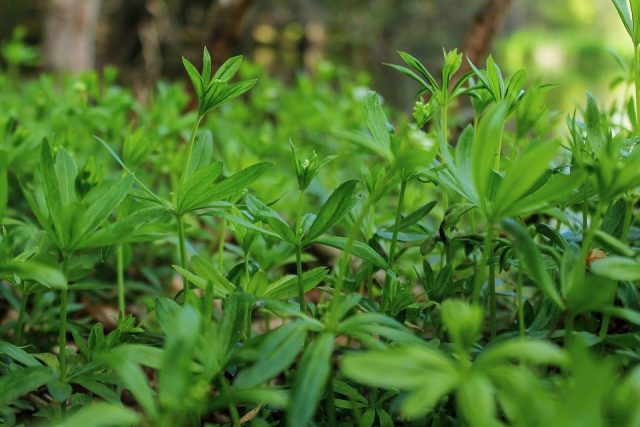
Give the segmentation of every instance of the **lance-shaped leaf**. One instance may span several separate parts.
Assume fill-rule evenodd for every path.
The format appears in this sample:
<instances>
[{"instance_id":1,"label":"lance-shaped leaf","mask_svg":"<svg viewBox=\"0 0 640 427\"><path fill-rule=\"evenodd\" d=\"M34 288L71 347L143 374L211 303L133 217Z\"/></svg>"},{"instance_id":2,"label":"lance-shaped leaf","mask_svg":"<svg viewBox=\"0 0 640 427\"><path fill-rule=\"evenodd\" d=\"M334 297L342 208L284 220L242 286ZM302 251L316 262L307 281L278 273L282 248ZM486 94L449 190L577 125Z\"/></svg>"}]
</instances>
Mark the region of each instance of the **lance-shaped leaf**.
<instances>
[{"instance_id":1,"label":"lance-shaped leaf","mask_svg":"<svg viewBox=\"0 0 640 427\"><path fill-rule=\"evenodd\" d=\"M247 193L245 199L248 211L255 217L261 221L266 223L284 240L293 245L297 244L297 240L294 232L289 225L276 211L255 197Z\"/></svg>"},{"instance_id":2,"label":"lance-shaped leaf","mask_svg":"<svg viewBox=\"0 0 640 427\"><path fill-rule=\"evenodd\" d=\"M322 207L303 239L302 244L303 246L308 244L328 230L340 220L356 203L355 192L358 180L349 180L338 187L331 195Z\"/></svg>"},{"instance_id":3,"label":"lance-shaped leaf","mask_svg":"<svg viewBox=\"0 0 640 427\"><path fill-rule=\"evenodd\" d=\"M0 407L7 406L21 396L38 388L52 381L57 377L57 373L49 368L41 367L27 367L8 372L0 377Z\"/></svg>"},{"instance_id":4,"label":"lance-shaped leaf","mask_svg":"<svg viewBox=\"0 0 640 427\"><path fill-rule=\"evenodd\" d=\"M546 296L560 309L564 309L565 306L552 280L547 271L540 251L531 238L524 227L513 220L505 220L503 223L504 228L516 238L515 246L521 265Z\"/></svg>"},{"instance_id":5,"label":"lance-shaped leaf","mask_svg":"<svg viewBox=\"0 0 640 427\"><path fill-rule=\"evenodd\" d=\"M266 290L262 296L274 299L286 299L298 296L298 280L297 276L285 276L268 286ZM327 267L318 267L302 273L302 283L305 294L319 284L327 275Z\"/></svg>"},{"instance_id":6,"label":"lance-shaped leaf","mask_svg":"<svg viewBox=\"0 0 640 427\"><path fill-rule=\"evenodd\" d=\"M375 92L369 91L366 96L364 103L365 115L370 132L377 147L376 152L380 154L386 159L390 159L391 155L391 150L390 145L391 137L388 128L389 125L385 114L382 109L379 97Z\"/></svg>"},{"instance_id":7,"label":"lance-shaped leaf","mask_svg":"<svg viewBox=\"0 0 640 427\"><path fill-rule=\"evenodd\" d=\"M41 143L40 164L41 182L47 207L49 219L52 224L60 246L64 248L66 242L62 216L62 204L59 186L59 183L55 169L55 164L51 148L49 143L46 139Z\"/></svg>"},{"instance_id":8,"label":"lance-shaped leaf","mask_svg":"<svg viewBox=\"0 0 640 427\"><path fill-rule=\"evenodd\" d=\"M132 187L133 181L133 176L126 176L115 182L103 182L92 190L85 198L85 202L88 202L88 206L81 214L77 224L75 226L77 231L74 235L74 239L71 246L75 248L88 234L92 232L102 223L107 220L109 215L120 203L126 196Z\"/></svg>"},{"instance_id":9,"label":"lance-shaped leaf","mask_svg":"<svg viewBox=\"0 0 640 427\"><path fill-rule=\"evenodd\" d=\"M287 425L291 427L307 426L314 414L322 396L327 381L330 373L331 356L333 352L334 336L330 333L322 333L309 345L302 356L293 387L290 403L288 410Z\"/></svg>"},{"instance_id":10,"label":"lance-shaped leaf","mask_svg":"<svg viewBox=\"0 0 640 427\"><path fill-rule=\"evenodd\" d=\"M489 108L485 115L481 118L474 136L473 146L471 148L471 156L472 176L475 188L481 204L490 199L491 182L496 156L500 156L499 149L501 144L502 136L508 110L508 106L504 101Z\"/></svg>"},{"instance_id":11,"label":"lance-shaped leaf","mask_svg":"<svg viewBox=\"0 0 640 427\"><path fill-rule=\"evenodd\" d=\"M370 262L376 267L384 269L388 268L388 265L385 259L372 248L364 242L354 241L349 242L349 239L341 237L331 236L323 236L316 239L312 242L333 247L338 249L345 250L350 246L350 253L366 261Z\"/></svg>"},{"instance_id":12,"label":"lance-shaped leaf","mask_svg":"<svg viewBox=\"0 0 640 427\"><path fill-rule=\"evenodd\" d=\"M31 260L14 260L0 266L0 278L4 274L15 274L23 280L30 280L38 283L46 287L61 289L67 286L67 282L61 271L53 267Z\"/></svg>"},{"instance_id":13,"label":"lance-shaped leaf","mask_svg":"<svg viewBox=\"0 0 640 427\"><path fill-rule=\"evenodd\" d=\"M280 373L293 363L303 346L307 332L307 326L304 322L298 321L292 323L286 324L268 335L260 344L256 350L257 359L253 365L248 368L241 371L236 378L234 385L238 387L249 387L256 386L272 378Z\"/></svg>"},{"instance_id":14,"label":"lance-shaped leaf","mask_svg":"<svg viewBox=\"0 0 640 427\"><path fill-rule=\"evenodd\" d=\"M215 184L209 183L202 184L198 182L196 178L200 175L201 170L203 174L207 174L203 171L209 171L208 174L212 175L215 171L213 166L202 169L197 172L188 179L187 182L192 181L193 185L189 184L189 187L196 189L191 193L185 188L183 192L182 203L178 211L182 214L207 207L218 201L225 199L244 190L266 172L272 165L272 163L265 162L261 162L248 167L225 179ZM188 187L186 182L184 187Z\"/></svg>"},{"instance_id":15,"label":"lance-shaped leaf","mask_svg":"<svg viewBox=\"0 0 640 427\"><path fill-rule=\"evenodd\" d=\"M76 249L95 248L107 246L115 244L137 242L135 232L155 218L156 218L167 212L166 208L157 206L155 207L144 208L127 215L126 217L104 227L89 235L76 246Z\"/></svg>"}]
</instances>

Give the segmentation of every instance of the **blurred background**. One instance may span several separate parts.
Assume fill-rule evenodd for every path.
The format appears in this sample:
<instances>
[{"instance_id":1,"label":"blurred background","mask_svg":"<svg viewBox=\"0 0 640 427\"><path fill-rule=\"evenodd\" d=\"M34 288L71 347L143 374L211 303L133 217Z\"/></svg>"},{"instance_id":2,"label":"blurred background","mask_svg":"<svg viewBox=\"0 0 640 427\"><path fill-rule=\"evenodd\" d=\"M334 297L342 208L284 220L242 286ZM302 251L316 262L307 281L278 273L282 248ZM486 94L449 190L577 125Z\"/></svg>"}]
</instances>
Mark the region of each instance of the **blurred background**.
<instances>
[{"instance_id":1,"label":"blurred background","mask_svg":"<svg viewBox=\"0 0 640 427\"><path fill-rule=\"evenodd\" d=\"M112 66L119 68L119 82L132 88L143 101L159 79L172 80L185 78L180 58L184 55L198 65L203 44L209 46L218 65L231 55L242 54L281 81L290 82L301 71L313 73L326 61L344 66L354 74L363 72L372 78L366 82L384 96L387 101L402 109L409 110L416 87L409 79L401 78L383 62L400 62L395 50L405 50L417 57L433 70L437 70L442 57L441 48L461 48L474 63L483 64L487 54L491 52L507 74L526 66L531 80L561 84L551 97L557 108L569 108L583 99L586 88L601 93L617 69L609 49L628 57L632 53L609 0L270 0L0 0L0 41L4 66L20 68L23 73L35 74L44 70L75 71Z\"/></svg>"}]
</instances>

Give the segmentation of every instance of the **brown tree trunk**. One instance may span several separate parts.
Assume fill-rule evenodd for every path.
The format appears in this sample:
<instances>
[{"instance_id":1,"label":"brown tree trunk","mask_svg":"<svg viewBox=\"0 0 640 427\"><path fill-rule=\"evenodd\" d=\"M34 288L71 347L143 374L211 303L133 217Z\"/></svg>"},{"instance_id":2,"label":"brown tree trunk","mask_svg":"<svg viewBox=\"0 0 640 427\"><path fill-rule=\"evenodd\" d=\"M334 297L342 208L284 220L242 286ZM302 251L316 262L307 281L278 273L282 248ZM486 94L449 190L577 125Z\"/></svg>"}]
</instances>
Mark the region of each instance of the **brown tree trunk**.
<instances>
[{"instance_id":1,"label":"brown tree trunk","mask_svg":"<svg viewBox=\"0 0 640 427\"><path fill-rule=\"evenodd\" d=\"M93 68L95 61L95 41L96 29L102 0L50 0L44 27L44 57L47 67L56 71L66 71L77 72Z\"/></svg>"},{"instance_id":2,"label":"brown tree trunk","mask_svg":"<svg viewBox=\"0 0 640 427\"><path fill-rule=\"evenodd\" d=\"M488 0L482 8L477 12L462 44L462 52L475 64L479 64L483 62L487 56L491 47L493 41L504 19L512 0ZM468 69L468 65L464 62L462 67Z\"/></svg>"},{"instance_id":3,"label":"brown tree trunk","mask_svg":"<svg viewBox=\"0 0 640 427\"><path fill-rule=\"evenodd\" d=\"M242 37L245 20L253 5L256 4L256 0L228 0L215 2L208 11L205 26L208 29L204 35L204 41L209 45L209 49L213 55L213 60L214 64L219 65L227 59L237 53Z\"/></svg>"}]
</instances>

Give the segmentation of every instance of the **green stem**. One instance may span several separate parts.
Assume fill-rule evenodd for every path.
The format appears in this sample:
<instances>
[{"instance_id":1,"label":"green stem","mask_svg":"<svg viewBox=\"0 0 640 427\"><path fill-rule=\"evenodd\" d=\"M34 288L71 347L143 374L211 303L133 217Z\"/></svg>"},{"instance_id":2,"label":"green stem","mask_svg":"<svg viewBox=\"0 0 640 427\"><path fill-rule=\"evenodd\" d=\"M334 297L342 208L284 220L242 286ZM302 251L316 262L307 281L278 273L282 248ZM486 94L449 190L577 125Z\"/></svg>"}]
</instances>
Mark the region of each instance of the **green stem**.
<instances>
[{"instance_id":1,"label":"green stem","mask_svg":"<svg viewBox=\"0 0 640 427\"><path fill-rule=\"evenodd\" d=\"M228 405L228 409L232 420L233 427L240 427L240 417L237 409L234 403L230 402ZM219 384L221 389L225 394L229 392L230 388L229 382L225 376L222 373L220 377Z\"/></svg>"},{"instance_id":2,"label":"green stem","mask_svg":"<svg viewBox=\"0 0 640 427\"><path fill-rule=\"evenodd\" d=\"M63 256L63 273L65 277L65 286L61 289L59 320L60 322L59 335L59 356L60 376L60 380L64 381L66 377L67 364L66 355L67 331L67 316L68 294L68 287L69 283L68 278L68 257L65 253Z\"/></svg>"},{"instance_id":3,"label":"green stem","mask_svg":"<svg viewBox=\"0 0 640 427\"><path fill-rule=\"evenodd\" d=\"M635 95L636 122L636 127L635 131L636 135L640 135L640 45L634 45L634 60L633 65L634 73Z\"/></svg>"},{"instance_id":4,"label":"green stem","mask_svg":"<svg viewBox=\"0 0 640 427\"><path fill-rule=\"evenodd\" d=\"M392 268L395 257L395 253L397 245L397 240L399 232L399 228L401 220L401 217L404 201L407 183L408 180L403 177L401 184L399 197L395 215L395 219L392 237L388 258L388 265Z\"/></svg>"},{"instance_id":5,"label":"green stem","mask_svg":"<svg viewBox=\"0 0 640 427\"><path fill-rule=\"evenodd\" d=\"M571 344L574 327L574 315L569 313L565 322L564 333L564 342L565 348L569 346Z\"/></svg>"},{"instance_id":6,"label":"green stem","mask_svg":"<svg viewBox=\"0 0 640 427\"><path fill-rule=\"evenodd\" d=\"M188 143L187 154L183 167L180 184L181 187L186 178L187 174L188 167L190 163L192 155L193 149L194 144L198 128L204 116L199 116L192 129L191 135Z\"/></svg>"},{"instance_id":7,"label":"green stem","mask_svg":"<svg viewBox=\"0 0 640 427\"><path fill-rule=\"evenodd\" d=\"M125 317L125 290L124 267L124 255L123 244L118 244L116 251L116 263L117 275L118 297L118 305L120 317L123 318Z\"/></svg>"},{"instance_id":8,"label":"green stem","mask_svg":"<svg viewBox=\"0 0 640 427\"><path fill-rule=\"evenodd\" d=\"M218 245L218 268L221 273L223 270L223 258L226 229L226 224L227 226L226 220L223 219L221 222L221 227L219 240Z\"/></svg>"},{"instance_id":9,"label":"green stem","mask_svg":"<svg viewBox=\"0 0 640 427\"><path fill-rule=\"evenodd\" d=\"M631 199L627 198L625 200L625 209L621 234L621 241L626 244L632 223L633 203ZM602 341L607 337L610 320L610 315L605 314L603 318L599 332L599 337ZM613 305L615 298L615 293L609 302L609 305Z\"/></svg>"},{"instance_id":10,"label":"green stem","mask_svg":"<svg viewBox=\"0 0 640 427\"><path fill-rule=\"evenodd\" d=\"M302 269L302 249L300 243L296 247L296 269L298 288L298 292L300 312L305 312L305 298L304 285L302 277L303 272Z\"/></svg>"},{"instance_id":11,"label":"green stem","mask_svg":"<svg viewBox=\"0 0 640 427\"><path fill-rule=\"evenodd\" d=\"M489 264L489 271L488 280L490 287L489 299L490 313L490 333L492 339L496 337L497 328L496 303L495 275L495 265L492 261Z\"/></svg>"},{"instance_id":12,"label":"green stem","mask_svg":"<svg viewBox=\"0 0 640 427\"><path fill-rule=\"evenodd\" d=\"M393 270L393 265L395 258L399 229L404 201L406 188L408 182L406 178L402 177L399 196L395 214L394 227L393 226L392 237L387 262L390 269ZM385 277L385 281L383 289L382 302L382 309L385 313L391 298L391 277L388 273Z\"/></svg>"},{"instance_id":13,"label":"green stem","mask_svg":"<svg viewBox=\"0 0 640 427\"><path fill-rule=\"evenodd\" d=\"M182 215L176 215L177 222L178 236L179 247L180 265L183 269L187 269L187 264L186 243L184 230L183 217ZM189 299L190 301L190 294L191 292L190 285L186 277L183 277L183 287L185 296L184 300L185 305Z\"/></svg>"},{"instance_id":14,"label":"green stem","mask_svg":"<svg viewBox=\"0 0 640 427\"><path fill-rule=\"evenodd\" d=\"M524 306L523 289L523 274L521 269L519 268L517 278L517 293L518 303L517 307L518 313L518 321L519 333L520 337L524 338L525 336Z\"/></svg>"},{"instance_id":15,"label":"green stem","mask_svg":"<svg viewBox=\"0 0 640 427\"><path fill-rule=\"evenodd\" d=\"M472 300L474 304L479 304L481 290L484 279L484 270L488 263L493 252L493 238L494 226L493 222L488 222L486 232L484 239L483 250L480 262L474 278L474 282ZM495 293L495 282L491 281L489 285L491 293ZM495 322L495 319L491 320Z\"/></svg>"},{"instance_id":16,"label":"green stem","mask_svg":"<svg viewBox=\"0 0 640 427\"><path fill-rule=\"evenodd\" d=\"M296 272L297 276L298 292L300 312L305 312L305 306L304 289L302 263L302 248L301 244L302 240L302 212L304 197L304 190L301 189L299 193L295 227L295 232L298 243L296 246Z\"/></svg>"},{"instance_id":17,"label":"green stem","mask_svg":"<svg viewBox=\"0 0 640 427\"><path fill-rule=\"evenodd\" d=\"M26 284L23 284L23 290L21 293L21 297L17 322L16 327L16 344L20 345L22 344L24 324L28 299L29 294L26 289Z\"/></svg>"},{"instance_id":18,"label":"green stem","mask_svg":"<svg viewBox=\"0 0 640 427\"><path fill-rule=\"evenodd\" d=\"M329 426L334 427L336 426L335 396L334 387L333 380L334 382L334 375L332 368L327 382L326 389L327 398L326 399L326 408L329 422Z\"/></svg>"}]
</instances>

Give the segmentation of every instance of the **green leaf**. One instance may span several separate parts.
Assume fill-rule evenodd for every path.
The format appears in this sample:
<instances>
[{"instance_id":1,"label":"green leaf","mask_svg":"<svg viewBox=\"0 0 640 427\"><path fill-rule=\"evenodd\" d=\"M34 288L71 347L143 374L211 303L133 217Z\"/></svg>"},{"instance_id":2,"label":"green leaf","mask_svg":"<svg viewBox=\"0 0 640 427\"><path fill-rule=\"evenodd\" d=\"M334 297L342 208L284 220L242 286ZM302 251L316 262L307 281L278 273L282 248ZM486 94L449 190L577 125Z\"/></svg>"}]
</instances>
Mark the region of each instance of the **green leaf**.
<instances>
[{"instance_id":1,"label":"green leaf","mask_svg":"<svg viewBox=\"0 0 640 427\"><path fill-rule=\"evenodd\" d=\"M189 393L193 384L192 366L195 349L199 336L196 332L199 328L200 322L200 315L192 305L186 305L178 310L173 317L173 321L167 326L163 357L161 367L158 373L158 395L163 407L174 411L182 408L186 399L189 399Z\"/></svg>"},{"instance_id":2,"label":"green leaf","mask_svg":"<svg viewBox=\"0 0 640 427\"><path fill-rule=\"evenodd\" d=\"M118 375L123 385L129 390L136 400L150 416L155 417L157 413L157 410L153 391L147 382L147 378L141 367L127 359L121 358L118 360L111 360L112 366Z\"/></svg>"},{"instance_id":3,"label":"green leaf","mask_svg":"<svg viewBox=\"0 0 640 427\"><path fill-rule=\"evenodd\" d=\"M41 145L40 166L41 182L49 215L49 219L54 226L59 245L65 247L67 231L64 229L62 215L62 201L53 156L49 143L45 138Z\"/></svg>"},{"instance_id":4,"label":"green leaf","mask_svg":"<svg viewBox=\"0 0 640 427\"><path fill-rule=\"evenodd\" d=\"M261 162L250 166L216 184L213 191L209 197L213 200L221 200L229 197L245 189L264 174L268 170L274 165L268 162Z\"/></svg>"},{"instance_id":5,"label":"green leaf","mask_svg":"<svg viewBox=\"0 0 640 427\"><path fill-rule=\"evenodd\" d=\"M75 183L78 172L75 163L67 151L62 146L57 153L55 164L55 171L57 176L62 206L66 206L76 200Z\"/></svg>"},{"instance_id":6,"label":"green leaf","mask_svg":"<svg viewBox=\"0 0 640 427\"><path fill-rule=\"evenodd\" d=\"M187 165L186 178L190 176L196 171L204 167L210 165L213 155L213 137L211 131L207 130L199 134L198 138L195 140L192 153L189 164Z\"/></svg>"},{"instance_id":7,"label":"green leaf","mask_svg":"<svg viewBox=\"0 0 640 427\"><path fill-rule=\"evenodd\" d=\"M442 303L441 307L442 321L447 328L448 334L454 346L463 352L467 352L473 344L477 341L482 330L483 313L482 308L476 305L472 305L464 301L455 299L448 299Z\"/></svg>"},{"instance_id":8,"label":"green leaf","mask_svg":"<svg viewBox=\"0 0 640 427\"><path fill-rule=\"evenodd\" d=\"M222 171L222 162L215 162L206 166L196 170L194 165L194 172L185 179L178 192L176 203L177 205L176 210L183 214L196 209L200 206L205 206L212 201L211 194L215 192L215 181L219 176Z\"/></svg>"},{"instance_id":9,"label":"green leaf","mask_svg":"<svg viewBox=\"0 0 640 427\"><path fill-rule=\"evenodd\" d=\"M532 147L525 151L517 154L509 166L505 173L505 177L500 183L493 202L492 203L492 208L497 211L496 215L499 219L502 212L508 212L509 208L518 200L527 194L549 169L549 164L554 157L557 151L557 145L552 142L537 144L532 144Z\"/></svg>"},{"instance_id":10,"label":"green leaf","mask_svg":"<svg viewBox=\"0 0 640 427\"><path fill-rule=\"evenodd\" d=\"M304 237L302 243L303 247L315 239L327 231L345 215L355 205L356 201L354 195L358 181L356 180L349 180L342 184L335 190L324 204L311 226Z\"/></svg>"},{"instance_id":11,"label":"green leaf","mask_svg":"<svg viewBox=\"0 0 640 427\"><path fill-rule=\"evenodd\" d=\"M56 427L75 427L79 426L88 427L109 427L132 426L138 425L140 421L137 413L131 409L115 404L103 402L97 402L83 407L78 411L67 417L61 422L55 424Z\"/></svg>"},{"instance_id":12,"label":"green leaf","mask_svg":"<svg viewBox=\"0 0 640 427\"><path fill-rule=\"evenodd\" d=\"M429 90L433 93L437 92L439 89L437 82L433 76L424 66L421 62L411 55L407 53L402 51L398 51L398 53L401 57L405 63L417 71L429 82L430 86Z\"/></svg>"},{"instance_id":13,"label":"green leaf","mask_svg":"<svg viewBox=\"0 0 640 427\"><path fill-rule=\"evenodd\" d=\"M634 35L634 31L632 18L629 12L628 5L628 0L612 0L613 3L624 26L630 37L633 39Z\"/></svg>"},{"instance_id":14,"label":"green leaf","mask_svg":"<svg viewBox=\"0 0 640 427\"><path fill-rule=\"evenodd\" d=\"M495 392L489 379L483 375L475 374L466 379L458 390L456 395L458 407L461 413L471 427L499 427L503 425L495 419L496 411Z\"/></svg>"},{"instance_id":15,"label":"green leaf","mask_svg":"<svg viewBox=\"0 0 640 427\"><path fill-rule=\"evenodd\" d=\"M260 344L256 349L258 357L257 361L251 366L242 370L233 383L237 387L249 387L256 386L274 377L286 369L297 357L304 344L306 335L306 324L299 321L283 325L275 331L270 333Z\"/></svg>"},{"instance_id":16,"label":"green leaf","mask_svg":"<svg viewBox=\"0 0 640 427\"><path fill-rule=\"evenodd\" d=\"M640 261L626 257L614 256L610 256L596 260L591 264L590 271L598 275L609 279L621 281L633 281L640 280Z\"/></svg>"},{"instance_id":17,"label":"green leaf","mask_svg":"<svg viewBox=\"0 0 640 427\"><path fill-rule=\"evenodd\" d=\"M454 361L438 350L422 345L414 345L394 348L385 350L377 350L360 353L348 353L341 360L341 371L345 376L358 382L373 387L379 387L387 389L414 389L419 388L431 381L431 376L436 373L453 377L457 377Z\"/></svg>"},{"instance_id":18,"label":"green leaf","mask_svg":"<svg viewBox=\"0 0 640 427\"><path fill-rule=\"evenodd\" d=\"M389 159L391 151L390 146L391 137L387 127L388 123L387 119L382 109L379 97L375 92L369 91L366 96L364 102L365 116L374 141L377 145L382 153L384 153L386 158Z\"/></svg>"},{"instance_id":19,"label":"green leaf","mask_svg":"<svg viewBox=\"0 0 640 427\"><path fill-rule=\"evenodd\" d=\"M7 173L6 156L6 152L0 149L0 221L2 220L5 214L7 206L8 200L8 186Z\"/></svg>"},{"instance_id":20,"label":"green leaf","mask_svg":"<svg viewBox=\"0 0 640 427\"><path fill-rule=\"evenodd\" d=\"M55 379L58 374L49 368L41 367L27 367L11 371L0 377L0 407L8 405L23 395L36 389Z\"/></svg>"},{"instance_id":21,"label":"green leaf","mask_svg":"<svg viewBox=\"0 0 640 427\"><path fill-rule=\"evenodd\" d=\"M195 92L200 104L203 96L203 85L200 74L190 61L189 61L184 57L182 57L182 61L186 71L190 79Z\"/></svg>"},{"instance_id":22,"label":"green leaf","mask_svg":"<svg viewBox=\"0 0 640 427\"><path fill-rule=\"evenodd\" d=\"M560 309L564 309L565 305L547 271L540 251L533 241L524 227L513 220L507 220L502 223L504 227L509 233L513 235L516 241L514 245L517 252L521 265L546 296Z\"/></svg>"},{"instance_id":23,"label":"green leaf","mask_svg":"<svg viewBox=\"0 0 640 427\"><path fill-rule=\"evenodd\" d=\"M595 230L594 240L600 244L606 249L611 251L616 254L628 257L635 257L635 252L624 243L612 235L601 230Z\"/></svg>"},{"instance_id":24,"label":"green leaf","mask_svg":"<svg viewBox=\"0 0 640 427\"><path fill-rule=\"evenodd\" d=\"M4 341L0 341L0 354L3 354L15 361L24 365L28 367L40 367L41 363L32 355L26 352L20 348L10 343Z\"/></svg>"},{"instance_id":25,"label":"green leaf","mask_svg":"<svg viewBox=\"0 0 640 427\"><path fill-rule=\"evenodd\" d=\"M417 223L430 213L432 209L436 206L437 202L436 200L427 203L415 211L401 219L399 226L399 230L403 230L412 226Z\"/></svg>"},{"instance_id":26,"label":"green leaf","mask_svg":"<svg viewBox=\"0 0 640 427\"><path fill-rule=\"evenodd\" d=\"M107 246L115 244L128 243L137 241L134 233L144 225L148 223L153 219L158 217L167 212L165 207L156 206L138 210L115 222L92 233L76 246L77 249L94 248Z\"/></svg>"},{"instance_id":27,"label":"green leaf","mask_svg":"<svg viewBox=\"0 0 640 427\"><path fill-rule=\"evenodd\" d=\"M499 150L508 110L508 105L504 102L490 106L484 116L480 119L477 130L474 135L473 145L471 151L472 173L474 185L481 202L486 201L491 199L490 189L491 191L490 181L496 158L500 155Z\"/></svg>"},{"instance_id":28,"label":"green leaf","mask_svg":"<svg viewBox=\"0 0 640 427\"><path fill-rule=\"evenodd\" d=\"M335 337L330 333L322 333L309 345L302 356L293 387L292 394L288 410L287 425L292 427L307 426L313 416L320 401L327 381L330 373L330 366Z\"/></svg>"},{"instance_id":29,"label":"green leaf","mask_svg":"<svg viewBox=\"0 0 640 427\"><path fill-rule=\"evenodd\" d=\"M366 261L370 262L377 267L384 269L388 268L387 261L372 248L365 243L357 241L351 241L350 253ZM323 236L315 239L312 243L320 244L344 250L349 246L349 238L330 236Z\"/></svg>"},{"instance_id":30,"label":"green leaf","mask_svg":"<svg viewBox=\"0 0 640 427\"><path fill-rule=\"evenodd\" d=\"M286 276L269 285L267 289L262 296L274 299L286 299L298 296L298 281L297 276ZM328 270L326 267L317 267L302 274L302 280L304 291L305 293L316 287L326 277Z\"/></svg>"},{"instance_id":31,"label":"green leaf","mask_svg":"<svg viewBox=\"0 0 640 427\"><path fill-rule=\"evenodd\" d=\"M213 77L214 80L220 80L226 82L232 79L239 69L243 59L243 55L239 55L230 58L221 65L216 72Z\"/></svg>"},{"instance_id":32,"label":"green leaf","mask_svg":"<svg viewBox=\"0 0 640 427\"><path fill-rule=\"evenodd\" d=\"M14 273L24 280L32 280L46 287L58 289L62 289L68 285L65 277L59 269L35 261L27 260L13 260L2 266L3 272Z\"/></svg>"},{"instance_id":33,"label":"green leaf","mask_svg":"<svg viewBox=\"0 0 640 427\"><path fill-rule=\"evenodd\" d=\"M480 369L487 369L493 366L501 366L510 361L521 361L534 364L545 365L554 365L563 366L569 361L567 356L562 349L547 341L524 339L512 339L489 346L485 349L476 360L475 366Z\"/></svg>"},{"instance_id":34,"label":"green leaf","mask_svg":"<svg viewBox=\"0 0 640 427\"><path fill-rule=\"evenodd\" d=\"M620 307L604 307L598 311L610 316L625 320L635 325L640 325L640 312L631 309Z\"/></svg>"},{"instance_id":35,"label":"green leaf","mask_svg":"<svg viewBox=\"0 0 640 427\"><path fill-rule=\"evenodd\" d=\"M92 232L102 223L107 220L109 215L120 203L126 196L132 187L133 179L131 176L126 176L113 183L109 182L105 182L92 190L85 198L93 201L81 214L81 218L78 225L79 231L74 240L73 246L80 244L87 235Z\"/></svg>"},{"instance_id":36,"label":"green leaf","mask_svg":"<svg viewBox=\"0 0 640 427\"><path fill-rule=\"evenodd\" d=\"M261 221L265 222L285 241L293 245L297 244L297 240L294 232L287 222L273 209L252 195L248 194L245 197L247 208L252 215Z\"/></svg>"}]
</instances>

